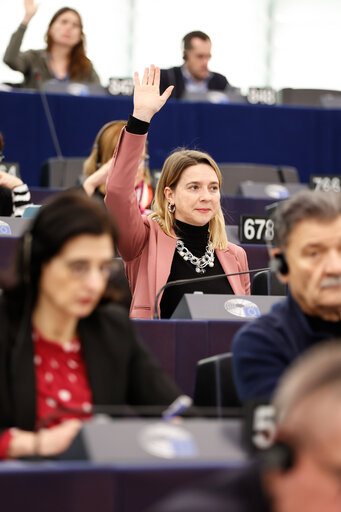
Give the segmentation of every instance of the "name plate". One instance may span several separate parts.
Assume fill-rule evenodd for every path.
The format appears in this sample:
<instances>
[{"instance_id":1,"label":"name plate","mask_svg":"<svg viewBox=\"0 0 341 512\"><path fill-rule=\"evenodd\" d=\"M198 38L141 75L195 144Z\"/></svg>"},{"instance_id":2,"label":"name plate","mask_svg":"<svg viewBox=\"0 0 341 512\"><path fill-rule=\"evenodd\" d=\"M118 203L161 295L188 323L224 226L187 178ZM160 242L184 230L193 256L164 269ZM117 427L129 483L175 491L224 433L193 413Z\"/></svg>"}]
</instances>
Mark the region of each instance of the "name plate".
<instances>
[{"instance_id":1,"label":"name plate","mask_svg":"<svg viewBox=\"0 0 341 512\"><path fill-rule=\"evenodd\" d=\"M311 175L310 178L309 187L314 190L318 191L331 192L329 191L337 192L341 192L341 175Z\"/></svg>"},{"instance_id":2,"label":"name plate","mask_svg":"<svg viewBox=\"0 0 341 512\"><path fill-rule=\"evenodd\" d=\"M126 96L131 96L133 95L134 85L133 79L129 77L125 78L125 77L121 78L111 77L109 80L108 92L112 95L117 96L117 95Z\"/></svg>"},{"instance_id":3,"label":"name plate","mask_svg":"<svg viewBox=\"0 0 341 512\"><path fill-rule=\"evenodd\" d=\"M273 221L266 216L252 215L241 215L239 225L239 239L241 243L246 244L266 244L267 241L272 241L274 234L274 225Z\"/></svg>"}]
</instances>

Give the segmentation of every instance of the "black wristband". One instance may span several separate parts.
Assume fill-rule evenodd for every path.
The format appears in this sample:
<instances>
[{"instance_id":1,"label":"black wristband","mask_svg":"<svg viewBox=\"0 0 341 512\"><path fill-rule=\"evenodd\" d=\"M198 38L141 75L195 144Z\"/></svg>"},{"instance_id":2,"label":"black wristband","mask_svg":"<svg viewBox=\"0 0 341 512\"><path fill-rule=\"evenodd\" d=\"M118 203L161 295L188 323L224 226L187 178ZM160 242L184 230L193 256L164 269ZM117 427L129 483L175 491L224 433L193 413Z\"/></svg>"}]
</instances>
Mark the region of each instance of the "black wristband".
<instances>
[{"instance_id":1,"label":"black wristband","mask_svg":"<svg viewBox=\"0 0 341 512\"><path fill-rule=\"evenodd\" d=\"M150 125L150 123L140 120L131 115L130 114L128 122L126 126L126 131L130 133L141 135L143 135L147 133Z\"/></svg>"}]
</instances>

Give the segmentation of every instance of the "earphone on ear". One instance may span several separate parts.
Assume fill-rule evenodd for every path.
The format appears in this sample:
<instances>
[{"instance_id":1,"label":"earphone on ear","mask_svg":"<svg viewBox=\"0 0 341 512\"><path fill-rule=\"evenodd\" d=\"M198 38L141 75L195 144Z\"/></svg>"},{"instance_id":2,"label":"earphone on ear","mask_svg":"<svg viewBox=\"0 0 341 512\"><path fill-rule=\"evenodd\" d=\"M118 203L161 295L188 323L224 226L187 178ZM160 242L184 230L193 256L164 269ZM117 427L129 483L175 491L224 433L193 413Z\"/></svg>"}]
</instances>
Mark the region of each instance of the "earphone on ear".
<instances>
[{"instance_id":1,"label":"earphone on ear","mask_svg":"<svg viewBox=\"0 0 341 512\"><path fill-rule=\"evenodd\" d=\"M278 469L284 472L288 471L294 467L295 459L295 453L294 448L287 442L277 440L270 448L269 448L260 454L262 468L266 470Z\"/></svg>"},{"instance_id":2,"label":"earphone on ear","mask_svg":"<svg viewBox=\"0 0 341 512\"><path fill-rule=\"evenodd\" d=\"M281 252L276 254L271 258L270 265L271 270L274 272L280 273L282 275L286 275L289 273L289 269L287 261L285 256L283 252Z\"/></svg>"}]
</instances>

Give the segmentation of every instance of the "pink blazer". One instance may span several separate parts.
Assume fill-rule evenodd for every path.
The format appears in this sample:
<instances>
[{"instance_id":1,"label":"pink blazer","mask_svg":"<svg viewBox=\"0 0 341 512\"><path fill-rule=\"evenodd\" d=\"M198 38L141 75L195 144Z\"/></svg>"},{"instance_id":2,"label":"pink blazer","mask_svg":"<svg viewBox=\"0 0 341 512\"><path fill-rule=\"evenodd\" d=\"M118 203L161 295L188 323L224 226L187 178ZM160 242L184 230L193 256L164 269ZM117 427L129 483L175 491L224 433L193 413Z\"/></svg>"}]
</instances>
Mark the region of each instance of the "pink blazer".
<instances>
[{"instance_id":1,"label":"pink blazer","mask_svg":"<svg viewBox=\"0 0 341 512\"><path fill-rule=\"evenodd\" d=\"M165 234L157 222L146 216L140 214L134 186L138 163L146 142L146 135L138 135L132 134L123 129L107 179L105 201L108 209L113 215L119 230L119 238L117 247L125 263L126 271L132 293L131 318L153 319L155 298L158 291L167 282L176 246L176 239ZM226 250L216 250L216 254L226 274L248 270L247 256L243 248L229 242ZM228 278L235 295L248 295L250 291L250 281L249 274Z\"/></svg>"}]
</instances>

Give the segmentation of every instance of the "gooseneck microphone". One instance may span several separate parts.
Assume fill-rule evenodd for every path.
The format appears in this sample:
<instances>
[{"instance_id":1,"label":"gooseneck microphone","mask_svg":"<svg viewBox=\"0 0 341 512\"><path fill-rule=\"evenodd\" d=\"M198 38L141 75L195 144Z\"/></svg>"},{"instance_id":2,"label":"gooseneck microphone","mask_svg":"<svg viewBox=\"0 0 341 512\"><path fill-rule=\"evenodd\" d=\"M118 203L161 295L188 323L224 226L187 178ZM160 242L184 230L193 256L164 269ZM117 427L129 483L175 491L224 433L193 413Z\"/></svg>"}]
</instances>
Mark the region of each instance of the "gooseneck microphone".
<instances>
[{"instance_id":1,"label":"gooseneck microphone","mask_svg":"<svg viewBox=\"0 0 341 512\"><path fill-rule=\"evenodd\" d=\"M54 123L51 113L49 105L47 100L46 93L43 87L41 79L41 74L38 68L34 70L34 75L38 85L38 88L42 102L44 111L48 124L50 133L56 153L58 159L63 161L65 160L62 154Z\"/></svg>"},{"instance_id":2,"label":"gooseneck microphone","mask_svg":"<svg viewBox=\"0 0 341 512\"><path fill-rule=\"evenodd\" d=\"M195 283L203 281L216 279L224 277L229 277L241 275L246 274L250 274L263 271L270 271L271 269L269 266L264 268L252 269L252 270L236 272L234 273L227 273L219 274L211 276L199 277L170 281L160 288L156 295L154 306L154 314L153 319L159 319L158 310L158 306L159 298L162 292L169 287L174 286L178 286L191 283Z\"/></svg>"}]
</instances>

